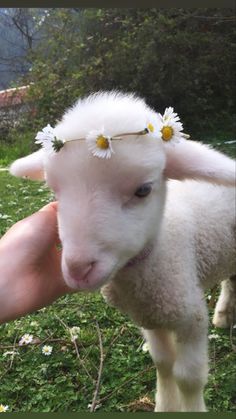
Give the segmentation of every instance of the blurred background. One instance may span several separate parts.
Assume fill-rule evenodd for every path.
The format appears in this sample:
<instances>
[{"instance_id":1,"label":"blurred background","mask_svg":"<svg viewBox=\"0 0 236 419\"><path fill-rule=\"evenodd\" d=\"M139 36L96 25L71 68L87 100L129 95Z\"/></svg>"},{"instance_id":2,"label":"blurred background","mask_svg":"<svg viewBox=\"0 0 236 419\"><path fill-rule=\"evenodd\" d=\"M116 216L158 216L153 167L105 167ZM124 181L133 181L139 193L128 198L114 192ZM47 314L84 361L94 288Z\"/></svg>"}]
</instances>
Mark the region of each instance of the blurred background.
<instances>
[{"instance_id":1,"label":"blurred background","mask_svg":"<svg viewBox=\"0 0 236 419\"><path fill-rule=\"evenodd\" d=\"M236 121L235 114L235 39L236 31L234 11L230 9L174 9L133 9L112 8L108 9L52 8L48 9L36 8L1 8L0 13L0 141L1 150L0 164L7 164L15 158L25 154L34 148L35 133L49 122L53 127L67 107L72 105L78 97L99 90L119 89L130 92L135 92L145 98L148 104L161 113L168 106L173 106L180 116L185 130L192 138L213 144L232 154L234 146Z\"/></svg>"}]
</instances>

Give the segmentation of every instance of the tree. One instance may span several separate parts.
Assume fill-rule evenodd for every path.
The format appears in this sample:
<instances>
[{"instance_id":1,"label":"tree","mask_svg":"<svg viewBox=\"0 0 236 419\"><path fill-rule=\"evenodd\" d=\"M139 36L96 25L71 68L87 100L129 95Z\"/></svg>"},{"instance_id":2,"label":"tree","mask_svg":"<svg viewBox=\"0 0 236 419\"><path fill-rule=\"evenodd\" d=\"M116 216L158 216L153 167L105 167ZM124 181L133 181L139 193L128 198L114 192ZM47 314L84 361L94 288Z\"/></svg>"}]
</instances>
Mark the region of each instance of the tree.
<instances>
[{"instance_id":1,"label":"tree","mask_svg":"<svg viewBox=\"0 0 236 419\"><path fill-rule=\"evenodd\" d=\"M192 134L208 130L227 128L232 131L234 108L234 80L233 80L235 49L233 41L236 30L233 24L232 10L226 9L154 9L52 9L43 24L44 38L38 44L31 57L33 62L32 69L25 80L34 82L30 93L38 102L38 118L35 123L40 125L46 121L55 124L55 119L60 118L66 107L71 105L79 96L99 90L121 89L127 91L133 91L145 97L148 103L160 112L167 106L174 106L185 123L186 130Z\"/></svg>"},{"instance_id":2,"label":"tree","mask_svg":"<svg viewBox=\"0 0 236 419\"><path fill-rule=\"evenodd\" d=\"M42 32L41 27L47 13L47 9L14 8L9 9L0 9L0 34L1 38L0 55L1 88L9 87L9 83L14 82L29 71L31 64L31 52L38 42L42 37Z\"/></svg>"}]
</instances>

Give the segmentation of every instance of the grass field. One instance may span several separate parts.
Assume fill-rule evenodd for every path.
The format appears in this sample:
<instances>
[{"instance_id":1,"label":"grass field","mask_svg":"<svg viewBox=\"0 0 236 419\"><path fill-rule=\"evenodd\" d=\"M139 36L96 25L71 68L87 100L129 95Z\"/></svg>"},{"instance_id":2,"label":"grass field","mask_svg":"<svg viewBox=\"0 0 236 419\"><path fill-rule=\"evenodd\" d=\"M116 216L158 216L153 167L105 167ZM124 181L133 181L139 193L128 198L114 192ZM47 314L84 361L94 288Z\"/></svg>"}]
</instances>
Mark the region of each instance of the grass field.
<instances>
[{"instance_id":1,"label":"grass field","mask_svg":"<svg viewBox=\"0 0 236 419\"><path fill-rule=\"evenodd\" d=\"M9 411L18 412L38 412L89 411L94 398L93 408L103 411L133 411L152 410L155 385L155 370L148 354L142 350L143 341L137 328L125 317L104 303L99 293L91 295L77 294L63 297L49 307L38 311L16 321L0 326L0 404L9 405ZM219 412L236 412L235 384L236 372L235 354L233 350L233 339L228 330L222 331L209 327L210 378L205 393L208 409ZM5 171L0 171L0 236L4 233L12 224L35 211L53 198L43 184L13 178ZM19 346L19 340L26 333L33 335L33 341L27 346ZM75 326L79 327L78 337L74 342L71 338L71 328ZM52 352L50 356L43 355L42 350L44 345L52 345ZM98 383L99 369L101 374L100 389L95 398L95 390ZM101 353L103 353L103 361L101 364ZM4 162L10 162L6 156Z\"/></svg>"}]
</instances>

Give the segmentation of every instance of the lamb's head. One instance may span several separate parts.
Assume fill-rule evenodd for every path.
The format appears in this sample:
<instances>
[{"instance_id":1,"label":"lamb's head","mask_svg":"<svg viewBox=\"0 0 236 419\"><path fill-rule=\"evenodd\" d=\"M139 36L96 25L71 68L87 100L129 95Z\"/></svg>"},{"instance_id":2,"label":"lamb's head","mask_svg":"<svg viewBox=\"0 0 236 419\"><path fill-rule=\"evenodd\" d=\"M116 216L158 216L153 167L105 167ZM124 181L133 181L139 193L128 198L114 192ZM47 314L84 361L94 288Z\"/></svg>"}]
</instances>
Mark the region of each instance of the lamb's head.
<instances>
[{"instance_id":1,"label":"lamb's head","mask_svg":"<svg viewBox=\"0 0 236 419\"><path fill-rule=\"evenodd\" d=\"M13 163L11 170L12 174L34 178L45 177L47 183L54 192L58 201L58 217L59 233L62 244L62 269L66 283L73 288L84 290L92 290L98 288L115 276L118 271L126 266L128 262L153 245L158 235L158 229L161 221L165 203L166 179L169 175L174 178L197 177L225 183L232 183L232 168L230 159L201 145L186 141L177 144L165 146L161 141L154 138L151 132L143 131L156 116L155 112L146 105L144 101L133 96L111 93L101 93L80 101L67 112L55 128L56 137L68 140L58 152L49 153L43 149L36 153ZM110 158L95 157L85 140L89 132L93 136L105 133L107 137L112 137L112 154Z\"/></svg>"},{"instance_id":2,"label":"lamb's head","mask_svg":"<svg viewBox=\"0 0 236 419\"><path fill-rule=\"evenodd\" d=\"M93 157L87 148L85 143L69 143L58 153L45 161L47 184L54 190L59 203L58 210L58 218L60 238L63 246L63 260L62 264L64 276L69 285L80 288L93 288L101 285L127 263L129 259L135 256L153 241L159 215L161 215L164 202L164 185L162 181L162 173L164 166L164 154L160 147L159 154L155 154L155 148L150 147L149 153L144 156L142 144L130 144L133 140L129 139L123 151L122 144L114 144L115 154L109 159L104 159Z\"/></svg>"},{"instance_id":3,"label":"lamb's head","mask_svg":"<svg viewBox=\"0 0 236 419\"><path fill-rule=\"evenodd\" d=\"M85 140L67 142L59 152L45 155L44 164L47 184L55 192L58 203L58 215L59 233L63 248L62 267L65 279L69 286L80 289L91 289L99 287L145 248L151 245L155 237L157 225L163 210L165 189L162 172L165 166L165 156L162 144L147 135L132 135L121 137L121 133L134 133L142 131L154 114L142 100L129 96L113 94L100 94L78 102L76 106L67 113L55 129L56 137L70 139L85 138L88 132L106 133L106 136L122 138L112 141L112 148L114 152L110 158L95 157L89 149Z\"/></svg>"}]
</instances>

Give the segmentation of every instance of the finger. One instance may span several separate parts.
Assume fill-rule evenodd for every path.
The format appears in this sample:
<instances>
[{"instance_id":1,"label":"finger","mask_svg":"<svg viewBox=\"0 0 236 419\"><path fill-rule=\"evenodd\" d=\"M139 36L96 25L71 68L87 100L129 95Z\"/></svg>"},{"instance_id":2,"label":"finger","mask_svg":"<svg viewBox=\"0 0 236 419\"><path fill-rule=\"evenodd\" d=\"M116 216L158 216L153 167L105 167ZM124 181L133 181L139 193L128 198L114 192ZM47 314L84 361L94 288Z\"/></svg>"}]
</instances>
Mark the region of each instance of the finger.
<instances>
[{"instance_id":1,"label":"finger","mask_svg":"<svg viewBox=\"0 0 236 419\"><path fill-rule=\"evenodd\" d=\"M54 201L50 203L41 208L38 212L50 212L57 215L58 203L57 201ZM61 248L61 242L58 233L58 225L55 232L56 233L55 238L55 245L59 248Z\"/></svg>"},{"instance_id":2,"label":"finger","mask_svg":"<svg viewBox=\"0 0 236 419\"><path fill-rule=\"evenodd\" d=\"M38 211L38 212L49 211L54 210L52 211L57 212L58 204L58 202L56 201L52 201L54 202L51 202L47 204Z\"/></svg>"},{"instance_id":3,"label":"finger","mask_svg":"<svg viewBox=\"0 0 236 419\"><path fill-rule=\"evenodd\" d=\"M1 239L1 247L5 246L12 247L17 247L18 251L25 252L31 250L39 254L54 246L60 245L60 240L58 235L57 216L57 201L52 203L48 204L40 210L13 225Z\"/></svg>"}]
</instances>

